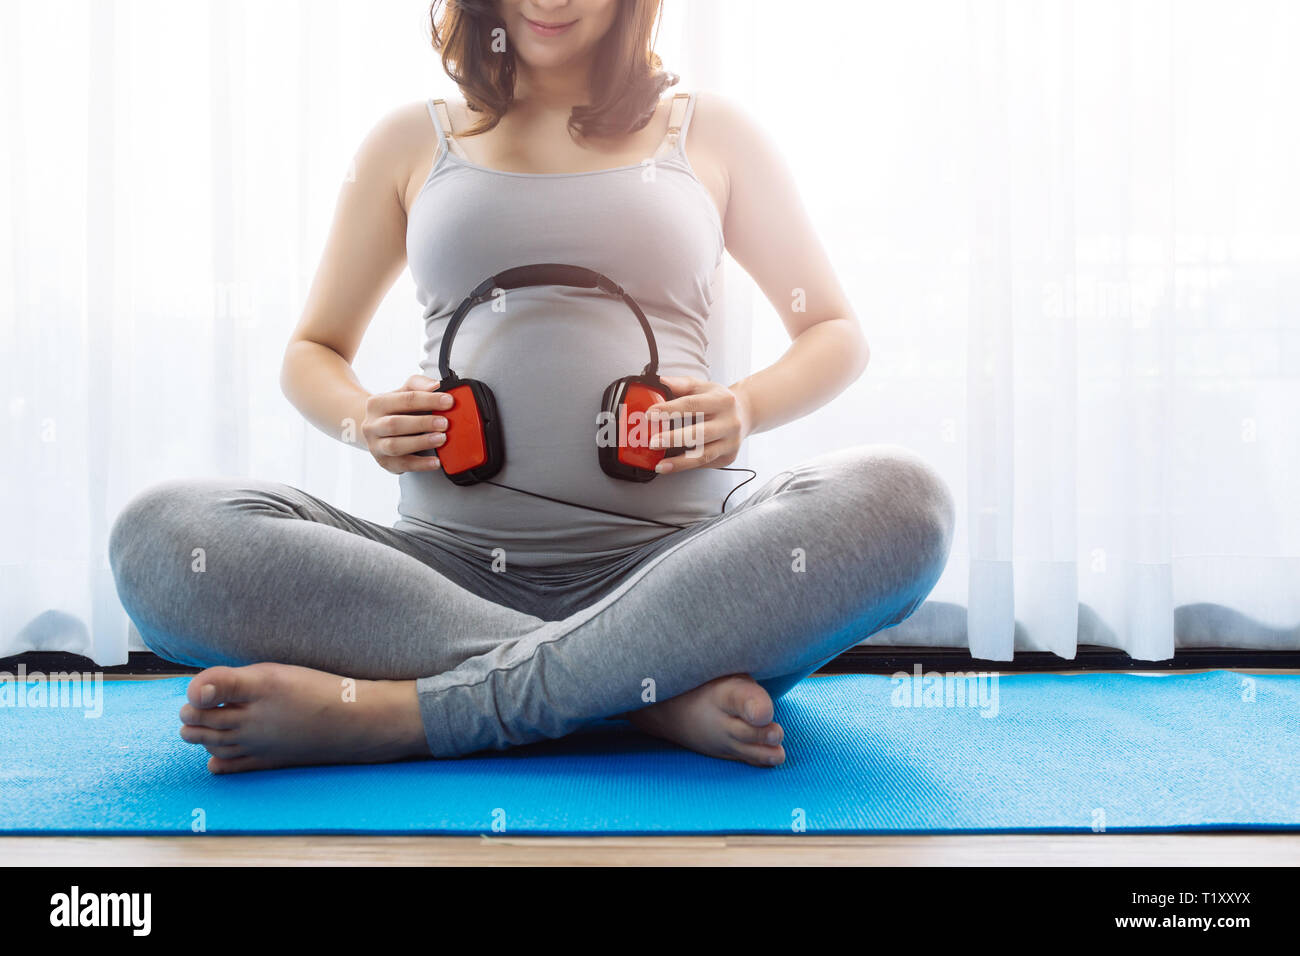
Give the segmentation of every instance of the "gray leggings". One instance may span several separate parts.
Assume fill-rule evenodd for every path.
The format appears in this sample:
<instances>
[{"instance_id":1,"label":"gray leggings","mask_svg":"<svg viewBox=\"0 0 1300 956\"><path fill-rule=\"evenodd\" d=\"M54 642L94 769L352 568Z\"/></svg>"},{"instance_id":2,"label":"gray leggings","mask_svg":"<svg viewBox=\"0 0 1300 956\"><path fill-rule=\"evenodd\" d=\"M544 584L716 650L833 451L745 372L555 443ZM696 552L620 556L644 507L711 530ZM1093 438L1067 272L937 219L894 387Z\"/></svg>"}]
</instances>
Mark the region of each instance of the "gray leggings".
<instances>
[{"instance_id":1,"label":"gray leggings","mask_svg":"<svg viewBox=\"0 0 1300 956\"><path fill-rule=\"evenodd\" d=\"M516 568L490 564L416 534L356 518L288 485L244 480L171 481L146 491L128 503L111 532L110 557L120 597L147 645L160 656L195 667L277 660L357 678L415 679L428 746L434 756L448 756L560 737L588 723L676 696L726 674L750 674L776 696L846 648L910 616L934 586L947 560L954 519L951 494L932 468L906 448L876 444L824 455L777 475L741 504L628 555L560 568Z\"/></svg>"}]
</instances>

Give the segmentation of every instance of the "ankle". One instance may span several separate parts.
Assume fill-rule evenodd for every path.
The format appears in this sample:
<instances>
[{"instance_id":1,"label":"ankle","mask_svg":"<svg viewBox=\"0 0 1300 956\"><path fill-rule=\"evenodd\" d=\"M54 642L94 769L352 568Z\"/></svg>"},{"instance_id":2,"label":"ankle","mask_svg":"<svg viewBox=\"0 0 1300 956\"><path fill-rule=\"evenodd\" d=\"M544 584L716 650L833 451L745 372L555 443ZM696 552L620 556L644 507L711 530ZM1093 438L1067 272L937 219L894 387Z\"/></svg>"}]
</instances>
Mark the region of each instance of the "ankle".
<instances>
[{"instance_id":1,"label":"ankle","mask_svg":"<svg viewBox=\"0 0 1300 956\"><path fill-rule=\"evenodd\" d=\"M394 758L429 755L428 745L424 729L418 695L414 681L377 680L367 682L364 695L358 694L359 699L369 699L372 705L367 716L374 721L374 726L383 727L393 749Z\"/></svg>"}]
</instances>

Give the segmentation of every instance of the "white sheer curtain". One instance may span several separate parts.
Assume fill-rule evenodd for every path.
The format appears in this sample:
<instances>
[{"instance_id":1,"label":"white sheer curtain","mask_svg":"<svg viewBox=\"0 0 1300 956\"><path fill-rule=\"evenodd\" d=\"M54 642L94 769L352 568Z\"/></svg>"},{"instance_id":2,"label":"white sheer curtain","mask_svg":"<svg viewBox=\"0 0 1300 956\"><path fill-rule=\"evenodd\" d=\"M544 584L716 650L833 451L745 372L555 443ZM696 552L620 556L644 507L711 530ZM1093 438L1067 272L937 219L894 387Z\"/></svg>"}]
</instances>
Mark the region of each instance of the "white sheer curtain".
<instances>
[{"instance_id":1,"label":"white sheer curtain","mask_svg":"<svg viewBox=\"0 0 1300 956\"><path fill-rule=\"evenodd\" d=\"M951 562L925 607L871 643L967 645L977 657L1005 661L1019 648L1072 656L1079 642L1117 647L1140 659L1167 659L1178 644L1300 648L1300 229L1300 127L1293 119L1300 82L1300 5L1284 2L926 0L918 3L696 3L688 64L708 63L708 84L746 102L766 123L799 175L804 194L874 347L871 369L848 394L804 423L754 439L750 462L764 471L848 441L892 441L917 449L947 476L959 500L959 521ZM782 347L780 332L763 305L754 319L755 362L767 361Z\"/></svg>"},{"instance_id":2,"label":"white sheer curtain","mask_svg":"<svg viewBox=\"0 0 1300 956\"><path fill-rule=\"evenodd\" d=\"M866 3L668 0L659 49L688 89L713 89L740 101L768 128L787 157L874 347L871 369L844 397L802 423L754 438L748 460L766 477L790 462L848 442L900 442L933 461L955 490L960 512L952 560L928 603L910 619L872 642L965 644L994 661L1031 648L1071 657L1078 642L1115 646L1143 659L1168 658L1177 644L1300 648L1300 424L1300 127L1293 121L1300 6L1285 2L989 0ZM281 0L186 2L13 0L0 7L0 212L0 395L5 401L0 494L0 656L32 648L82 651L105 665L125 660L129 633L105 561L108 526L128 496L163 477L240 473L289 481L377 521L395 517L392 477L306 426L277 390L280 351L301 305L352 150L375 120L393 106L449 89L429 46L421 0ZM389 389L415 370L422 330L408 277L383 303L357 362L363 382ZM779 323L740 269L728 264L723 357L765 364L785 345Z\"/></svg>"}]
</instances>

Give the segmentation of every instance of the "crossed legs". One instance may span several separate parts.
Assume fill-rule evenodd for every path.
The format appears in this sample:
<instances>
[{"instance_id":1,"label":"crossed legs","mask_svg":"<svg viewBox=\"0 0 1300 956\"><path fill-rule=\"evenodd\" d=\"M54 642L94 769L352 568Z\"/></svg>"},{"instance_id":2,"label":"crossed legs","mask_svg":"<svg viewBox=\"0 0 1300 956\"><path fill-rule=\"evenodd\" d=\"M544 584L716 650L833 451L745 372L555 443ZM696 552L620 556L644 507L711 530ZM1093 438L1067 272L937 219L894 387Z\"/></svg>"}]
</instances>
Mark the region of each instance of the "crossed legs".
<instances>
[{"instance_id":1,"label":"crossed legs","mask_svg":"<svg viewBox=\"0 0 1300 956\"><path fill-rule=\"evenodd\" d=\"M643 729L710 753L768 765L784 758L771 700L832 656L913 613L937 581L948 555L954 518L951 495L932 469L910 451L894 446L864 446L824 455L782 473L740 505L679 535L600 599L560 620L546 621L483 595L482 574L406 533L355 518L287 485L226 481L174 482L149 490L131 502L114 527L110 550L120 595L147 644L161 656L207 669L192 682L182 735L212 751L214 771L290 763L396 759L418 753L449 756L561 736L593 720L627 713Z\"/></svg>"}]
</instances>

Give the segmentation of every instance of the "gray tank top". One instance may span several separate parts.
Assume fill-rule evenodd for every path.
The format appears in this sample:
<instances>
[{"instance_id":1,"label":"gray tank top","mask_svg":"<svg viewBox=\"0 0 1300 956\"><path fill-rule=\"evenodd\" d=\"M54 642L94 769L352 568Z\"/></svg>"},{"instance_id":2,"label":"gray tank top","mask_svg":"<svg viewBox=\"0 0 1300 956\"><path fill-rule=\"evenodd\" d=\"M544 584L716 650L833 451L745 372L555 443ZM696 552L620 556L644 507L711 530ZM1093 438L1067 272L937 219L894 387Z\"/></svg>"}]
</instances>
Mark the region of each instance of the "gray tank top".
<instances>
[{"instance_id":1,"label":"gray tank top","mask_svg":"<svg viewBox=\"0 0 1300 956\"><path fill-rule=\"evenodd\" d=\"M544 262L579 265L603 273L625 288L643 308L658 342L661 374L710 379L707 325L725 245L717 207L691 167L683 147L696 102L693 94L675 96L668 135L654 156L634 165L580 173L528 174L482 168L463 157L440 119L441 101L428 102L438 137L439 154L408 215L407 256L426 326L423 374L438 379L438 353L447 323L458 304L482 280L509 267ZM600 470L594 436L604 387L619 377L639 373L648 360L646 342L634 315L621 301L592 289L536 287L511 291L470 311L456 338L450 366L461 376L484 380L495 392L505 438L505 465L495 480L544 495L684 526L717 513L725 495L742 477L712 468L660 476L645 484L614 480ZM437 538L483 559L503 547L508 564L543 567L620 555L671 533L671 529L534 498L491 485L457 486L439 472L402 474L398 527Z\"/></svg>"}]
</instances>

